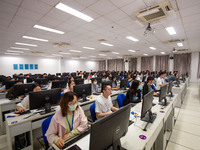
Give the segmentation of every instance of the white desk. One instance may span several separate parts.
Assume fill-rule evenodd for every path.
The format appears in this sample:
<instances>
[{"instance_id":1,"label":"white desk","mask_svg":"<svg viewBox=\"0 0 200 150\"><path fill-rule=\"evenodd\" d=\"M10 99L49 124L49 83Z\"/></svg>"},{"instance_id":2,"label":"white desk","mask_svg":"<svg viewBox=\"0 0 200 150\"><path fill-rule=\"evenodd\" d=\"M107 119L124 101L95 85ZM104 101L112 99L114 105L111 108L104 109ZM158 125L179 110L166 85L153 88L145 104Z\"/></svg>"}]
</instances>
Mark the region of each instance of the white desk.
<instances>
[{"instance_id":1,"label":"white desk","mask_svg":"<svg viewBox=\"0 0 200 150\"><path fill-rule=\"evenodd\" d=\"M5 121L3 119L4 116L3 115L4 112L9 111L14 111L16 107L16 103L22 101L19 99L14 100L4 99L0 99L0 116L1 114L0 119L0 135L5 134L6 130L5 129Z\"/></svg>"},{"instance_id":2,"label":"white desk","mask_svg":"<svg viewBox=\"0 0 200 150\"><path fill-rule=\"evenodd\" d=\"M166 128L168 128L168 126L171 126L171 131L173 127L173 114L173 105L174 107L173 103L176 103L177 95L176 93L175 95L172 99L172 100L168 106L163 109L162 110L160 105L156 105L152 108L152 112L156 112L157 116L153 124L150 123L147 127L147 131L143 131L144 126L145 128L146 122L141 121L140 118L134 119L135 123L129 126L127 134L123 137L121 139L121 143L123 147L129 150L129 149L142 150L150 150L154 145L155 143L155 148L159 150L163 150L166 144L166 140L167 140L166 136L167 132ZM88 135L70 146L70 147L76 144L82 149L87 150L89 150L89 147L90 135ZM130 110L136 112L140 113L142 104L140 103L139 103ZM146 140L142 140L138 137L141 135L145 135L147 138ZM130 121L134 118L130 113ZM59 149L54 145L53 145L55 149ZM164 113L163 113L159 111L164 111ZM157 100L154 100L158 102L158 97ZM170 124L172 125L167 125Z\"/></svg>"}]
</instances>

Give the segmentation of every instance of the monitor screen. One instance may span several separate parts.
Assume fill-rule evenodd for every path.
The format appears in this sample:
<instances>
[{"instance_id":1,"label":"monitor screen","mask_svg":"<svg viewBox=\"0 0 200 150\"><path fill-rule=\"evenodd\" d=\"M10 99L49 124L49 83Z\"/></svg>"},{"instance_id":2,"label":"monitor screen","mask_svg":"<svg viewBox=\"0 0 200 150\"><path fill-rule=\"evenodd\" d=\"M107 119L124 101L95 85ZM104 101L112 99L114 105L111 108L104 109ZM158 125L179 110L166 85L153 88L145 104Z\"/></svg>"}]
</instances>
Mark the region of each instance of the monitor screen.
<instances>
[{"instance_id":1,"label":"monitor screen","mask_svg":"<svg viewBox=\"0 0 200 150\"><path fill-rule=\"evenodd\" d=\"M7 89L11 89L9 88L13 87L13 85L17 82L19 81L13 81L5 80L5 88Z\"/></svg>"},{"instance_id":2,"label":"monitor screen","mask_svg":"<svg viewBox=\"0 0 200 150\"><path fill-rule=\"evenodd\" d=\"M13 88L14 97L17 98L18 96L25 95L34 90L32 89L35 87L34 84L28 83L30 84L24 84L14 85Z\"/></svg>"},{"instance_id":3,"label":"monitor screen","mask_svg":"<svg viewBox=\"0 0 200 150\"><path fill-rule=\"evenodd\" d=\"M122 79L120 82L120 88L122 88L126 89L128 85L128 79Z\"/></svg>"},{"instance_id":4,"label":"monitor screen","mask_svg":"<svg viewBox=\"0 0 200 150\"><path fill-rule=\"evenodd\" d=\"M38 83L40 85L46 85L48 83L48 79L44 78L40 78L38 79L34 79L36 83Z\"/></svg>"},{"instance_id":5,"label":"monitor screen","mask_svg":"<svg viewBox=\"0 0 200 150\"><path fill-rule=\"evenodd\" d=\"M60 100L61 94L61 89L57 88L57 89L46 90L42 91L32 92L29 93L30 109L31 110L35 109L39 109L44 108L45 104L50 103L50 105L58 105Z\"/></svg>"},{"instance_id":6,"label":"monitor screen","mask_svg":"<svg viewBox=\"0 0 200 150\"><path fill-rule=\"evenodd\" d=\"M27 79L26 77L27 83L32 83L34 80L34 78L32 77L28 77Z\"/></svg>"},{"instance_id":7,"label":"monitor screen","mask_svg":"<svg viewBox=\"0 0 200 150\"><path fill-rule=\"evenodd\" d=\"M76 79L74 80L76 85L84 84L84 79Z\"/></svg>"},{"instance_id":8,"label":"monitor screen","mask_svg":"<svg viewBox=\"0 0 200 150\"><path fill-rule=\"evenodd\" d=\"M67 84L67 81L52 81L52 84L51 89L58 88L66 88Z\"/></svg>"},{"instance_id":9,"label":"monitor screen","mask_svg":"<svg viewBox=\"0 0 200 150\"><path fill-rule=\"evenodd\" d=\"M79 79L81 79L81 76L73 76L74 80Z\"/></svg>"},{"instance_id":10,"label":"monitor screen","mask_svg":"<svg viewBox=\"0 0 200 150\"><path fill-rule=\"evenodd\" d=\"M84 102L85 101L87 100L86 97L90 95L91 95L91 84L82 84L80 85L76 85L73 87L73 91L77 94L78 94L78 98L82 97Z\"/></svg>"},{"instance_id":11,"label":"monitor screen","mask_svg":"<svg viewBox=\"0 0 200 150\"><path fill-rule=\"evenodd\" d=\"M167 90L167 94L170 94L170 97L174 97L173 96L172 90L173 84L172 82L169 82L169 85Z\"/></svg>"},{"instance_id":12,"label":"monitor screen","mask_svg":"<svg viewBox=\"0 0 200 150\"><path fill-rule=\"evenodd\" d=\"M155 119L156 118L152 116L151 107L152 109L153 97L153 93L154 91L153 90L151 91L145 95L143 100L141 112L141 120L143 121L150 122L152 123Z\"/></svg>"},{"instance_id":13,"label":"monitor screen","mask_svg":"<svg viewBox=\"0 0 200 150\"><path fill-rule=\"evenodd\" d=\"M161 103L158 103L164 106L167 106L167 101L166 97L167 93L167 85L162 86L160 88L159 101ZM164 98L164 103L162 103L162 101Z\"/></svg>"},{"instance_id":14,"label":"monitor screen","mask_svg":"<svg viewBox=\"0 0 200 150\"><path fill-rule=\"evenodd\" d=\"M101 91L102 93L103 91L103 87L104 85L108 85L109 84L112 88L112 81L105 81L107 82L102 82Z\"/></svg>"},{"instance_id":15,"label":"monitor screen","mask_svg":"<svg viewBox=\"0 0 200 150\"><path fill-rule=\"evenodd\" d=\"M98 120L91 125L90 142L90 150L103 150L108 148L111 146L115 147L112 149L117 149L119 145L120 149L121 148L120 139L121 137L125 136L126 133L128 129L130 113L131 105L126 105L117 111L113 112L113 113Z\"/></svg>"}]
</instances>

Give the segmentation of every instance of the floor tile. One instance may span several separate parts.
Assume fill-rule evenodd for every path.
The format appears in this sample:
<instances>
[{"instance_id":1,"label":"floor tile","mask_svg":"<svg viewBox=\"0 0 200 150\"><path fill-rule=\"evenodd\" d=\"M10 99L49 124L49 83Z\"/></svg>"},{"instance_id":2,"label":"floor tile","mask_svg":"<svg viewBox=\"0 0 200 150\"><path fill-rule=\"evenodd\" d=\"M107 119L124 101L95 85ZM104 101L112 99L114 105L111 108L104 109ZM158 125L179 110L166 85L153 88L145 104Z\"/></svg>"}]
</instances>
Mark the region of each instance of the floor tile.
<instances>
[{"instance_id":1,"label":"floor tile","mask_svg":"<svg viewBox=\"0 0 200 150\"><path fill-rule=\"evenodd\" d=\"M171 142L169 142L167 146L166 150L193 150L189 148L187 148L185 147L175 143Z\"/></svg>"},{"instance_id":2,"label":"floor tile","mask_svg":"<svg viewBox=\"0 0 200 150\"><path fill-rule=\"evenodd\" d=\"M195 135L180 131L179 131L175 129L174 129L171 136L170 141L177 144L181 145L185 147L193 149L198 150L200 149L200 138L199 136L195 136Z\"/></svg>"},{"instance_id":3,"label":"floor tile","mask_svg":"<svg viewBox=\"0 0 200 150\"><path fill-rule=\"evenodd\" d=\"M181 114L179 114L177 120L187 122L193 124L199 125L200 127L200 118L199 117L195 117L191 115Z\"/></svg>"}]
</instances>

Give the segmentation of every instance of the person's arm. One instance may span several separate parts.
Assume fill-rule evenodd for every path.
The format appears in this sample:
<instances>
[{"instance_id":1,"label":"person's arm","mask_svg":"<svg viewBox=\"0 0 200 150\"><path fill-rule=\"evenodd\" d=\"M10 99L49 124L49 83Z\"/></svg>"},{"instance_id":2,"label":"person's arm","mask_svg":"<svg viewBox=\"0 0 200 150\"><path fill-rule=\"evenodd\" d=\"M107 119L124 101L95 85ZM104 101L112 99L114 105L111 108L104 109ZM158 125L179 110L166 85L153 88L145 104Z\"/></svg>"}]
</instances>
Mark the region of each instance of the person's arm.
<instances>
[{"instance_id":1,"label":"person's arm","mask_svg":"<svg viewBox=\"0 0 200 150\"><path fill-rule=\"evenodd\" d=\"M120 109L113 106L111 108L112 111L116 111Z\"/></svg>"},{"instance_id":2,"label":"person's arm","mask_svg":"<svg viewBox=\"0 0 200 150\"><path fill-rule=\"evenodd\" d=\"M108 115L112 113L112 111L104 113L100 113L96 112L96 116L99 118L101 118Z\"/></svg>"}]
</instances>

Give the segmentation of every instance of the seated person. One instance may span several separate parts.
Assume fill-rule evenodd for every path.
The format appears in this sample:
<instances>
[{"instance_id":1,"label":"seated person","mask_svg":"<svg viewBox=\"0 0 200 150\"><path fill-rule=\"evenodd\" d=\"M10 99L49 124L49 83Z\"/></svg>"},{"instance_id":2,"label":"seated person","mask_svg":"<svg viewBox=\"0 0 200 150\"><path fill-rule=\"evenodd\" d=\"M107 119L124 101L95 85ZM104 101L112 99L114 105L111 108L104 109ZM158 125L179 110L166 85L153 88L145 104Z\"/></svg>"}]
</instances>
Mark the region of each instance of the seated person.
<instances>
[{"instance_id":1,"label":"seated person","mask_svg":"<svg viewBox=\"0 0 200 150\"><path fill-rule=\"evenodd\" d=\"M78 96L76 93L72 92L66 92L62 97L60 101L60 109L56 111L55 115L52 118L51 122L47 131L45 135L46 136L49 143L51 144L55 143L57 147L62 148L64 145L64 140L74 135L80 134L86 130L87 128L87 124L88 122L83 110L82 109L81 107L77 105L77 102Z\"/></svg>"},{"instance_id":2,"label":"seated person","mask_svg":"<svg viewBox=\"0 0 200 150\"><path fill-rule=\"evenodd\" d=\"M98 89L97 79L93 79L92 82L92 94L94 94L100 92Z\"/></svg>"},{"instance_id":3,"label":"seated person","mask_svg":"<svg viewBox=\"0 0 200 150\"><path fill-rule=\"evenodd\" d=\"M168 82L173 81L177 81L178 79L178 73L173 74L175 75L170 75L168 78Z\"/></svg>"},{"instance_id":4,"label":"seated person","mask_svg":"<svg viewBox=\"0 0 200 150\"><path fill-rule=\"evenodd\" d=\"M74 80L70 80L68 84L68 88L64 90L64 93L72 91L70 92L73 92L73 88L75 85L75 84Z\"/></svg>"},{"instance_id":5,"label":"seated person","mask_svg":"<svg viewBox=\"0 0 200 150\"><path fill-rule=\"evenodd\" d=\"M14 97L14 92L13 94L14 90L12 86L8 91L6 95L6 98L13 99ZM16 82L14 85L24 84L22 82ZM20 95L20 97L21 97L21 96Z\"/></svg>"},{"instance_id":6,"label":"seated person","mask_svg":"<svg viewBox=\"0 0 200 150\"><path fill-rule=\"evenodd\" d=\"M92 77L93 78L97 78L97 73L95 72Z\"/></svg>"},{"instance_id":7,"label":"seated person","mask_svg":"<svg viewBox=\"0 0 200 150\"><path fill-rule=\"evenodd\" d=\"M154 78L150 76L147 78L147 83L146 81L143 87L143 92L142 90L143 97L152 90L153 90L151 84L152 86L153 81L154 83ZM157 95L159 94L155 92L152 94Z\"/></svg>"},{"instance_id":8,"label":"seated person","mask_svg":"<svg viewBox=\"0 0 200 150\"><path fill-rule=\"evenodd\" d=\"M106 79L106 81L112 81L112 74L110 73Z\"/></svg>"},{"instance_id":9,"label":"seated person","mask_svg":"<svg viewBox=\"0 0 200 150\"><path fill-rule=\"evenodd\" d=\"M84 82L84 84L91 84L90 76L88 75L86 75Z\"/></svg>"},{"instance_id":10,"label":"seated person","mask_svg":"<svg viewBox=\"0 0 200 150\"><path fill-rule=\"evenodd\" d=\"M157 88L156 86L157 90L160 90L160 87L165 85L165 83L164 78L165 74L166 73L162 72L161 71L160 76L157 80L156 82Z\"/></svg>"},{"instance_id":11,"label":"seated person","mask_svg":"<svg viewBox=\"0 0 200 150\"><path fill-rule=\"evenodd\" d=\"M129 85L130 87L135 79L136 81L137 77L135 76L134 75L130 81Z\"/></svg>"},{"instance_id":12,"label":"seated person","mask_svg":"<svg viewBox=\"0 0 200 150\"><path fill-rule=\"evenodd\" d=\"M95 102L95 108L96 116L97 118L101 118L108 115L112 113L112 111L115 111L119 109L115 107L114 107L112 103L111 97L110 96L112 92L111 86L108 84L107 84L103 86L103 94L98 96Z\"/></svg>"},{"instance_id":13,"label":"seated person","mask_svg":"<svg viewBox=\"0 0 200 150\"><path fill-rule=\"evenodd\" d=\"M4 92L8 90L6 90L6 85L4 83L4 86L3 84L1 88L0 86L0 92ZM10 76L6 79L9 81L15 81L15 79L10 77Z\"/></svg>"},{"instance_id":14,"label":"seated person","mask_svg":"<svg viewBox=\"0 0 200 150\"><path fill-rule=\"evenodd\" d=\"M134 80L131 86L128 91L127 90L126 96L123 102L123 104L124 106L130 103L136 103L141 102L141 87L140 83L141 85L140 81L136 80Z\"/></svg>"},{"instance_id":15,"label":"seated person","mask_svg":"<svg viewBox=\"0 0 200 150\"><path fill-rule=\"evenodd\" d=\"M21 101L22 102L17 104L16 109L21 113L22 113L27 110L29 110L29 95L28 95ZM36 87L33 88L33 92L40 91L41 91L41 87L35 84L34 86Z\"/></svg>"},{"instance_id":16,"label":"seated person","mask_svg":"<svg viewBox=\"0 0 200 150\"><path fill-rule=\"evenodd\" d=\"M116 76L113 76L112 79L112 90L118 90L119 88L117 85Z\"/></svg>"}]
</instances>

